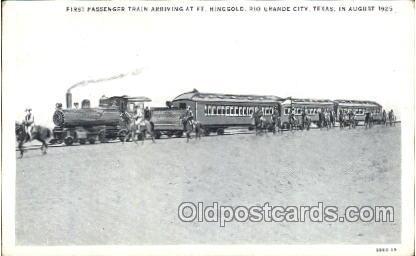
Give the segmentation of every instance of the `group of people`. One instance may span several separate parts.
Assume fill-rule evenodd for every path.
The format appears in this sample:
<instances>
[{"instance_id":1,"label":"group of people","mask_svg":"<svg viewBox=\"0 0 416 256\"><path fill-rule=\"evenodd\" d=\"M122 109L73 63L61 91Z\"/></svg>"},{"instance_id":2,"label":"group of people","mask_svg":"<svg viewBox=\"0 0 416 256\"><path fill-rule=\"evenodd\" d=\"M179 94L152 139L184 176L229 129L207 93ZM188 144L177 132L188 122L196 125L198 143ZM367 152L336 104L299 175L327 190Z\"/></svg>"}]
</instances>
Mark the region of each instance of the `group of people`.
<instances>
[{"instance_id":1,"label":"group of people","mask_svg":"<svg viewBox=\"0 0 416 256\"><path fill-rule=\"evenodd\" d=\"M352 110L344 110L340 109L338 112L322 108L317 110L318 119L316 123L318 127L322 128L326 127L327 128L335 127L335 123L338 121L340 128L348 127L351 128L355 128L356 124L356 113ZM305 106L301 111L300 115L295 115L295 108L289 108L288 113L288 119L287 124L289 125L288 129L293 130L294 128L305 129L309 129L310 125L312 122L311 118L308 114ZM264 118L264 114L261 108L258 108L252 115L256 128L262 127L266 129L267 120ZM279 127L280 130L282 123L279 109L275 107L272 112L270 125L274 128ZM391 110L387 113L384 109L382 115L382 123L386 125L394 125L395 119L393 110ZM364 113L365 117L364 122L366 128L371 128L374 122L374 112L368 111Z\"/></svg>"},{"instance_id":2,"label":"group of people","mask_svg":"<svg viewBox=\"0 0 416 256\"><path fill-rule=\"evenodd\" d=\"M125 111L124 111L119 115L121 116L123 120L133 120L136 125L142 125L145 121L149 121L150 122L151 117L151 113L150 109L146 106L144 109L139 107L140 106L136 105L135 104L134 109L132 116L129 112Z\"/></svg>"}]
</instances>

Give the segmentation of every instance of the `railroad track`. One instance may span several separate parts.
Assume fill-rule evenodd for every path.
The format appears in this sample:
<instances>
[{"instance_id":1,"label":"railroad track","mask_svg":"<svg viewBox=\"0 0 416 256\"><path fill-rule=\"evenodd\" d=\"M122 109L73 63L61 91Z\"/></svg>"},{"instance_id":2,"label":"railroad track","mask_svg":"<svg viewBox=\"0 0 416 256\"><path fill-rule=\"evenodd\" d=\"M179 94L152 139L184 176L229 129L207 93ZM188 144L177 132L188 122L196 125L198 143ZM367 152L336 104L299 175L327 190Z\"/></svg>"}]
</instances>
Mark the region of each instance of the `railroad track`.
<instances>
[{"instance_id":1,"label":"railroad track","mask_svg":"<svg viewBox=\"0 0 416 256\"><path fill-rule=\"evenodd\" d=\"M253 130L249 130L246 128L227 128L222 136L214 133L203 137L205 137L228 136L246 134L253 134L256 132ZM35 150L40 149L41 145L30 145L32 146L27 146L26 145L25 150ZM162 136L162 137L157 140L174 139L187 139L184 137L177 137L171 136L173 137ZM57 147L64 147L68 146L63 143L61 144L48 144L48 147L54 148ZM99 145L102 143L92 144L86 144L82 145L77 143L70 146L72 147L85 146L90 146ZM119 140L112 140L114 141L109 141L104 144L115 143L121 143L121 141ZM310 130L321 129L318 127L311 127ZM289 130L284 130L282 131L286 132ZM19 151L18 147L15 151ZM400 124L400 121L395 122ZM334 128L340 127L337 125Z\"/></svg>"}]
</instances>

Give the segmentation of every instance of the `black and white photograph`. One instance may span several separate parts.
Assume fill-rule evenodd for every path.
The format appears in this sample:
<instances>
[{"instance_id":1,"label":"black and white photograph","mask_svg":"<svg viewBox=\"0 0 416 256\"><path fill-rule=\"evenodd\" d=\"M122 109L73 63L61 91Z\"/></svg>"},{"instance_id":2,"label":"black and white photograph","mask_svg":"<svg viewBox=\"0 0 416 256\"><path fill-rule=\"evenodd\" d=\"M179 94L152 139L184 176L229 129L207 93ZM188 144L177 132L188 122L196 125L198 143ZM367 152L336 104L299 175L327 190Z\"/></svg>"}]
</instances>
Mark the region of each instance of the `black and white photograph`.
<instances>
[{"instance_id":1,"label":"black and white photograph","mask_svg":"<svg viewBox=\"0 0 416 256\"><path fill-rule=\"evenodd\" d=\"M414 255L414 80L414 2L404 1L39 1L2 1L2 254L7 255L179 255L318 255L322 254L371 255Z\"/></svg>"}]
</instances>

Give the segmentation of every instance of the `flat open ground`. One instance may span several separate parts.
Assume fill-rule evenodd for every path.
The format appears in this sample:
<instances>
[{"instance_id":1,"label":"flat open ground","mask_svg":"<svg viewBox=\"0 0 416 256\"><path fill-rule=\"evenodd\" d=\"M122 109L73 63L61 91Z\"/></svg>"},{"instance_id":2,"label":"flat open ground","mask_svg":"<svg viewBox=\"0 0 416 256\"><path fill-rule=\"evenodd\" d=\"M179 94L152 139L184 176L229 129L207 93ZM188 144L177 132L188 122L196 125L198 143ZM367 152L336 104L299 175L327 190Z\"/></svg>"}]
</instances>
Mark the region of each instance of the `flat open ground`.
<instances>
[{"instance_id":1,"label":"flat open ground","mask_svg":"<svg viewBox=\"0 0 416 256\"><path fill-rule=\"evenodd\" d=\"M394 127L377 126L369 130L359 127L353 130L319 130L288 132L279 135L257 136L253 134L207 137L187 144L185 139L158 140L155 145L148 141L143 145L115 143L67 147L50 148L47 155L41 156L39 149L28 151L23 159L17 161L16 186L16 240L18 245L101 245L108 244L131 245L154 244L225 244L256 243L261 244L346 243L351 244L374 243L394 243L400 241L401 223L400 217L401 177L400 126ZM348 205L386 205L395 207L395 221L391 223L315 223L311 222L297 223L228 223L225 228L220 228L218 223L184 223L178 220L177 207L182 201L201 202L208 205L215 201L223 205L262 205L267 202L274 206L316 205L320 202L342 208Z\"/></svg>"}]
</instances>

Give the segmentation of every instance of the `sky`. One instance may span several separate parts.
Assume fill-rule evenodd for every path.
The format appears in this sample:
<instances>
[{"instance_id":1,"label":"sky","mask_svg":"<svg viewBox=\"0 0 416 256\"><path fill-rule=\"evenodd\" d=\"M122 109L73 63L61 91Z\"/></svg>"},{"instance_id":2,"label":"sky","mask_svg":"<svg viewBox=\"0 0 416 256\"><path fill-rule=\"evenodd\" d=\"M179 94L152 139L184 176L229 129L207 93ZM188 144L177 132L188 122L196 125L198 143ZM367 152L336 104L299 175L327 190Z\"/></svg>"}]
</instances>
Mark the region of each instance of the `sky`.
<instances>
[{"instance_id":1,"label":"sky","mask_svg":"<svg viewBox=\"0 0 416 256\"><path fill-rule=\"evenodd\" d=\"M393 108L398 114L412 107L413 79L413 41L412 18L409 14L409 6L400 1L394 4L394 12L386 14L356 13L320 13L223 14L179 14L175 13L155 14L74 13L64 12L68 2L50 1L32 3L11 1L4 4L3 50L3 102L9 114L17 120L23 120L25 108L32 107L37 124L53 126L52 119L55 103L60 102L65 105L65 93L70 86L85 80L108 78L122 74L129 74L122 78L73 89L73 103L89 98L95 106L99 97L117 95L146 96L152 99L150 106L164 106L166 101L194 88L202 92L268 95L331 99L357 99L377 101L388 109ZM72 6L88 4L73 1ZM125 6L130 2L118 2ZM266 4L262 0L259 5Z\"/></svg>"}]
</instances>

